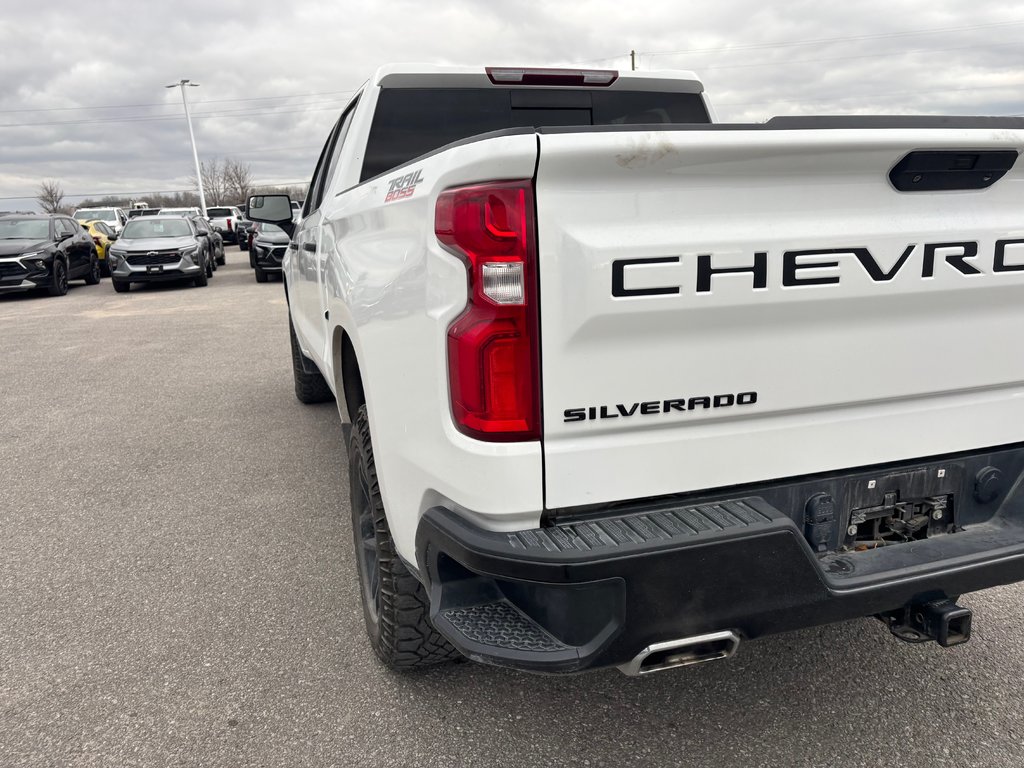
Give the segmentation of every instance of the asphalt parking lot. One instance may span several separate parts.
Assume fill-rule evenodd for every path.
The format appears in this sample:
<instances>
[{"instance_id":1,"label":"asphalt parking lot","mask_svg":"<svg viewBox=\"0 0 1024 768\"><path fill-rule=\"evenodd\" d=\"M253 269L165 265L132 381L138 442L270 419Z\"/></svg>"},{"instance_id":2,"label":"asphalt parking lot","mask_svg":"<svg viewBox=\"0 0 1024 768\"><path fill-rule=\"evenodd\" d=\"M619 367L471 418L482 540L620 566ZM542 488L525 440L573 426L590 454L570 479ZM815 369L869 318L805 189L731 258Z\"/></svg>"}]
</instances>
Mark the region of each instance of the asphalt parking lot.
<instances>
[{"instance_id":1,"label":"asphalt parking lot","mask_svg":"<svg viewBox=\"0 0 1024 768\"><path fill-rule=\"evenodd\" d=\"M0 296L0 766L734 766L1016 766L1024 763L1024 588L1008 587L965 598L975 612L974 640L957 649L900 644L870 619L746 643L731 661L637 679L605 671L571 678L542 678L465 663L399 676L378 667L365 640L350 541L344 448L334 405L304 407L293 398L284 297L280 283L256 285L245 255L230 247L227 262L205 288L160 286L115 295L108 279L93 288L76 284L66 298Z\"/></svg>"}]
</instances>

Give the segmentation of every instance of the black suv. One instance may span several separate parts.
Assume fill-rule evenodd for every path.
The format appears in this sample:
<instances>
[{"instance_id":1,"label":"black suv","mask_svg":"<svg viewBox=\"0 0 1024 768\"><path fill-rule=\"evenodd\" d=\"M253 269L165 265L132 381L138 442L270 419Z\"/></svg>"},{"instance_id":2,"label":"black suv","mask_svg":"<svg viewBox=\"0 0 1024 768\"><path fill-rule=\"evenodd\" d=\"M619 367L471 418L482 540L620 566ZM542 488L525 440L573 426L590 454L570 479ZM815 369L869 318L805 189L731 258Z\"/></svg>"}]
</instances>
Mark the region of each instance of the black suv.
<instances>
[{"instance_id":1,"label":"black suv","mask_svg":"<svg viewBox=\"0 0 1024 768\"><path fill-rule=\"evenodd\" d=\"M257 222L252 230L254 234L250 252L250 265L254 269L256 281L262 283L268 281L271 274L282 274L282 263L290 238L282 229L273 224Z\"/></svg>"},{"instance_id":2,"label":"black suv","mask_svg":"<svg viewBox=\"0 0 1024 768\"><path fill-rule=\"evenodd\" d=\"M87 285L99 284L101 278L100 265L95 243L89 234L75 221L68 216L26 214L0 216L0 293L45 288L51 296L61 296L67 293L69 279L84 279Z\"/></svg>"}]
</instances>

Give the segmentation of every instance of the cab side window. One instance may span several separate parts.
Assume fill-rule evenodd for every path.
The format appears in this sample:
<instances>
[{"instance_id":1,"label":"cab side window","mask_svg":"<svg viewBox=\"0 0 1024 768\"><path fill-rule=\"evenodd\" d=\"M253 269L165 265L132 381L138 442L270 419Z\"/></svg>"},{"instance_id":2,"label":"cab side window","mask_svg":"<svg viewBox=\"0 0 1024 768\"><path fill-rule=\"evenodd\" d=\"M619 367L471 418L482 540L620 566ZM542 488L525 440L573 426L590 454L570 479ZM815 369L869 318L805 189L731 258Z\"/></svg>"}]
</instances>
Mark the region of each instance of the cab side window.
<instances>
[{"instance_id":1,"label":"cab side window","mask_svg":"<svg viewBox=\"0 0 1024 768\"><path fill-rule=\"evenodd\" d=\"M323 187L320 191L321 197L331 189L337 169L342 148L343 148L353 117L357 102L353 102L342 117L340 125L334 145L326 175L323 180Z\"/></svg>"},{"instance_id":2,"label":"cab side window","mask_svg":"<svg viewBox=\"0 0 1024 768\"><path fill-rule=\"evenodd\" d=\"M358 101L358 97L350 103L334 128L321 154L317 167L310 185L303 211L303 218L319 209L325 192L329 187L337 168L340 151L348 131Z\"/></svg>"}]
</instances>

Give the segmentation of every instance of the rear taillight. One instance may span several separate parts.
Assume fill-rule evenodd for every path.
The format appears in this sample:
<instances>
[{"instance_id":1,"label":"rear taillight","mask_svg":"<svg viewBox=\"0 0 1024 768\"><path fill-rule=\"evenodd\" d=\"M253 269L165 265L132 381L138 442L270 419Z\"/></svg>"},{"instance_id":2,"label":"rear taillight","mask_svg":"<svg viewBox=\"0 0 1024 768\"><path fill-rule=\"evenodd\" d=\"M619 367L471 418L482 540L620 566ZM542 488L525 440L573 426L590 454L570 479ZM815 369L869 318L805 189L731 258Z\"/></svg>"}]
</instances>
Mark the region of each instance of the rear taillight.
<instances>
[{"instance_id":1,"label":"rear taillight","mask_svg":"<svg viewBox=\"0 0 1024 768\"><path fill-rule=\"evenodd\" d=\"M92 238L96 246L102 245L100 237L96 236L93 236Z\"/></svg>"},{"instance_id":2,"label":"rear taillight","mask_svg":"<svg viewBox=\"0 0 1024 768\"><path fill-rule=\"evenodd\" d=\"M476 185L450 189L439 195L435 210L435 231L438 241L467 264L469 295L466 308L448 327L448 371L452 413L456 426L462 433L486 441L526 441L540 438L538 311L533 186L529 180Z\"/></svg>"},{"instance_id":3,"label":"rear taillight","mask_svg":"<svg viewBox=\"0 0 1024 768\"><path fill-rule=\"evenodd\" d=\"M227 229L228 231L232 231L232 221L229 217L226 221L227 225Z\"/></svg>"}]
</instances>

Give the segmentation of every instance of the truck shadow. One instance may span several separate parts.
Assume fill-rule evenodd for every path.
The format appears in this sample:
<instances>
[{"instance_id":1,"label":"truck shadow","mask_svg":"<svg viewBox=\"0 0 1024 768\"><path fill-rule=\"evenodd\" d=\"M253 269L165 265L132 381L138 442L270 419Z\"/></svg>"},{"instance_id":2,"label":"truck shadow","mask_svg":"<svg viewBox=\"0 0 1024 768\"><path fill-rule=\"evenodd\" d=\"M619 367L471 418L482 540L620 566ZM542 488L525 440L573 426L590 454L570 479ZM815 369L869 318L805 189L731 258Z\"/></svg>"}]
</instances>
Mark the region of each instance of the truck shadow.
<instances>
[{"instance_id":1,"label":"truck shadow","mask_svg":"<svg viewBox=\"0 0 1024 768\"><path fill-rule=\"evenodd\" d=\"M839 765L845 758L861 765L945 763L962 748L956 764L995 764L986 760L975 763L971 746L950 738L950 723L997 732L1004 726L999 702L1010 700L1008 722L1015 721L1017 705L999 673L998 649L980 633L966 646L945 650L934 644L908 645L893 639L880 621L863 619L743 643L734 659L630 679L613 670L570 677L540 677L472 664L462 664L401 678L401 693L437 701L459 702L440 714L435 727L468 719L514 728L529 753L574 756L568 764L613 765L680 764L707 765ZM462 702L473 702L472 711L460 711Z\"/></svg>"}]
</instances>

